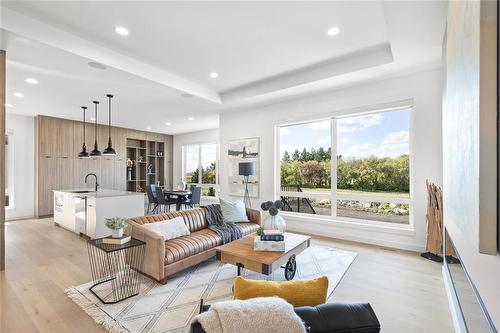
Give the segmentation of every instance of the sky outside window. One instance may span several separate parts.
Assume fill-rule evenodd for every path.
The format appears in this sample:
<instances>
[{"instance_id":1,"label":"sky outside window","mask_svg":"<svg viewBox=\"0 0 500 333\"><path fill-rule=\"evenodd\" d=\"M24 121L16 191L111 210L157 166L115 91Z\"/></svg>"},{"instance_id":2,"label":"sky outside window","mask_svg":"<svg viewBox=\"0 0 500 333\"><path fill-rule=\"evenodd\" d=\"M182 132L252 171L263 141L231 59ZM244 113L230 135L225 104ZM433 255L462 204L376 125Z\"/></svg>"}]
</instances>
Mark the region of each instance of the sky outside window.
<instances>
[{"instance_id":1,"label":"sky outside window","mask_svg":"<svg viewBox=\"0 0 500 333\"><path fill-rule=\"evenodd\" d=\"M202 156L201 161L203 169L205 169L209 167L214 163L216 162L216 144L206 144L202 145L202 152L201 150Z\"/></svg>"},{"instance_id":2,"label":"sky outside window","mask_svg":"<svg viewBox=\"0 0 500 333\"><path fill-rule=\"evenodd\" d=\"M409 153L409 110L401 110L337 119L337 154L347 158L358 158L373 155L377 157L394 157ZM331 141L330 126L330 120L283 127L280 128L280 152L282 157L286 150L291 155L297 149L300 153L305 147L308 151L313 147L317 150L320 146L328 150Z\"/></svg>"},{"instance_id":3,"label":"sky outside window","mask_svg":"<svg viewBox=\"0 0 500 333\"><path fill-rule=\"evenodd\" d=\"M185 171L187 183L193 181L190 176L197 170L198 170L199 162L199 145L187 145L189 146L185 146L186 151L185 158Z\"/></svg>"}]
</instances>

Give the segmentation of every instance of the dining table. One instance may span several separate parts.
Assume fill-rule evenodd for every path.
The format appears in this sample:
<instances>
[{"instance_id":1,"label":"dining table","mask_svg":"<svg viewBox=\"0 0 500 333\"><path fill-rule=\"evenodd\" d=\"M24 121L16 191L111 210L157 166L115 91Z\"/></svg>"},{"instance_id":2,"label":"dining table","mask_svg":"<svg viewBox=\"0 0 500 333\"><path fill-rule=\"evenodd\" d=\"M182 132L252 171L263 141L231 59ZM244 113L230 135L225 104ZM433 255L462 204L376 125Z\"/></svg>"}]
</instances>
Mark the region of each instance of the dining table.
<instances>
[{"instance_id":1,"label":"dining table","mask_svg":"<svg viewBox=\"0 0 500 333\"><path fill-rule=\"evenodd\" d=\"M176 205L176 211L180 211L182 203L185 202L192 193L188 190L183 190L167 189L163 189L164 196L165 195L169 197L175 197L177 198Z\"/></svg>"}]
</instances>

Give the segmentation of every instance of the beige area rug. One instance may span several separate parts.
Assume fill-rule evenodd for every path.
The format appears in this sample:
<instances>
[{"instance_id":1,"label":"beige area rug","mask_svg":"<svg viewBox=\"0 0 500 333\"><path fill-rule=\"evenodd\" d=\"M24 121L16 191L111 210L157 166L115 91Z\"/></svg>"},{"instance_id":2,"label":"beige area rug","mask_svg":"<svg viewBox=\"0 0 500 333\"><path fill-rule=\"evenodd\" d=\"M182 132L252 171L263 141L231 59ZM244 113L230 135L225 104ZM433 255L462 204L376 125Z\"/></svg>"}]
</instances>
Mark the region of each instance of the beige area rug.
<instances>
[{"instance_id":1,"label":"beige area rug","mask_svg":"<svg viewBox=\"0 0 500 333\"><path fill-rule=\"evenodd\" d=\"M103 325L109 332L156 333L165 332L188 332L191 320L199 311L200 299L204 299L205 304L212 304L218 301L231 299L232 295L231 288L237 270L235 266L221 263L213 259L200 264L171 277L166 285L162 285L146 277L142 278L140 294L116 304L106 305L100 302L88 289L93 283L88 283L67 289L66 294L99 324ZM329 286L328 295L330 296L357 255L356 253L327 247L312 246L297 256L297 271L294 279L308 279L326 275L329 279ZM243 269L242 274L245 278L256 279L267 279L277 281L285 280L283 269L279 269L271 275L267 276ZM110 289L110 284L102 284L99 294Z\"/></svg>"}]
</instances>

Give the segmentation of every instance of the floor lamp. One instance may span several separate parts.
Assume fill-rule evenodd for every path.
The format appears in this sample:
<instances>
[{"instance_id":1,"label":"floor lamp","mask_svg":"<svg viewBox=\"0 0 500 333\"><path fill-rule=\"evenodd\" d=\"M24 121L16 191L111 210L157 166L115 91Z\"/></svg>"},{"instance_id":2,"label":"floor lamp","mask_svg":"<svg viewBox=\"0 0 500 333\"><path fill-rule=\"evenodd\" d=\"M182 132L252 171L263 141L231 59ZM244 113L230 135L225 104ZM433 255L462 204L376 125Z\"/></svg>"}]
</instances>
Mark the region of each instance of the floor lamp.
<instances>
[{"instance_id":1,"label":"floor lamp","mask_svg":"<svg viewBox=\"0 0 500 333\"><path fill-rule=\"evenodd\" d=\"M244 177L245 189L244 199L244 203L246 208L251 208L251 202L248 189L249 177L249 176L254 175L255 175L255 163L253 162L242 162L240 163L239 164L239 175Z\"/></svg>"}]
</instances>

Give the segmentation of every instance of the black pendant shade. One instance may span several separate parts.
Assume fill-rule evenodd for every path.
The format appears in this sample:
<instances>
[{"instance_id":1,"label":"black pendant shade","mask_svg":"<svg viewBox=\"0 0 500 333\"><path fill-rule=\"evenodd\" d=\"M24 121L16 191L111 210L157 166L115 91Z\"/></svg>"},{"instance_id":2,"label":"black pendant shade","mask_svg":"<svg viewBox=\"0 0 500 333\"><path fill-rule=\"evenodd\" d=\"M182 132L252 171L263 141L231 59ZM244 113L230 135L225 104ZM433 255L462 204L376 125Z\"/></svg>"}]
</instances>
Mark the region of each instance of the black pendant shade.
<instances>
[{"instance_id":1,"label":"black pendant shade","mask_svg":"<svg viewBox=\"0 0 500 333\"><path fill-rule=\"evenodd\" d=\"M107 148L103 151L103 155L112 156L116 156L116 152L112 146L111 131L111 100L114 96L110 94L107 94L108 100L108 108L109 112L108 117L108 144Z\"/></svg>"},{"instance_id":2,"label":"black pendant shade","mask_svg":"<svg viewBox=\"0 0 500 333\"><path fill-rule=\"evenodd\" d=\"M86 106L82 106L83 114L83 139L82 150L78 155L78 157L84 159L84 158L88 158L90 157L88 152L86 150L85 137L86 119L86 111L87 107Z\"/></svg>"},{"instance_id":3,"label":"black pendant shade","mask_svg":"<svg viewBox=\"0 0 500 333\"><path fill-rule=\"evenodd\" d=\"M93 102L95 106L95 122L94 127L95 131L94 136L95 139L94 148L90 153L90 156L93 157L100 157L101 155L101 153L98 148L97 135L97 110L99 102L97 101L93 101Z\"/></svg>"}]
</instances>

